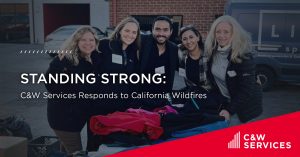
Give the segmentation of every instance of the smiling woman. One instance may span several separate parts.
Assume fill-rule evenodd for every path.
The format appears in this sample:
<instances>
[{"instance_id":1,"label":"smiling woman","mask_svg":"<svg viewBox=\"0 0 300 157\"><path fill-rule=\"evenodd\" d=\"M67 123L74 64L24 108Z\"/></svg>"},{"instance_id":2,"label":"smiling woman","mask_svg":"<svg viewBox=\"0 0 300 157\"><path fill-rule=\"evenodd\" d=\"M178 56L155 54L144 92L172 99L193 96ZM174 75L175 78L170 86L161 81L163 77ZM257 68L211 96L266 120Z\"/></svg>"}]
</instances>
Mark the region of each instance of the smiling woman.
<instances>
[{"instance_id":1,"label":"smiling woman","mask_svg":"<svg viewBox=\"0 0 300 157\"><path fill-rule=\"evenodd\" d=\"M182 43L182 45L180 45L179 57L180 61L180 71L184 71L184 73L180 72L180 75L185 78L185 82L188 87L195 86L201 87L207 84L206 74L207 68L207 57L204 53L204 45L202 41L202 37L200 33L194 26L190 25L188 26L182 27L180 31L180 36Z\"/></svg>"},{"instance_id":2,"label":"smiling woman","mask_svg":"<svg viewBox=\"0 0 300 157\"><path fill-rule=\"evenodd\" d=\"M218 91L223 98L222 107L222 115L227 115L229 116L236 112L241 122L246 122L258 116L262 113L262 95L261 86L257 83L255 75L255 63L254 58L251 53L252 48L251 43L251 38L241 25L232 17L227 15L224 15L215 20L212 25L205 42L205 50L209 56L208 69L208 77L211 82L213 87L218 90Z\"/></svg>"},{"instance_id":3,"label":"smiling woman","mask_svg":"<svg viewBox=\"0 0 300 157\"><path fill-rule=\"evenodd\" d=\"M120 32L122 44L122 49L125 50L128 46L129 45L134 42L134 41L137 37L137 33L138 27L135 23L130 22L126 24L125 24L123 28Z\"/></svg>"},{"instance_id":4,"label":"smiling woman","mask_svg":"<svg viewBox=\"0 0 300 157\"><path fill-rule=\"evenodd\" d=\"M73 33L71 37L66 40L62 46L62 50L68 50L72 53L60 53L51 63L45 77L36 75L24 75L25 82L28 81L33 81L37 76L38 81L45 81L45 85L50 94L71 93L77 93L80 91L88 93L92 93L96 87L93 82L95 82L95 73L97 73L97 66L99 62L98 52L97 51L99 40L95 31L91 26L84 26L79 28ZM48 100L47 114L50 127L52 128L60 140L62 145L69 155L77 151L82 150L82 145L80 135L82 129L88 119L88 106L93 105L93 101L88 100L74 99L60 99L56 97ZM91 81L91 83L83 83L86 81ZM55 82L48 83L51 79ZM63 80L67 83L62 83ZM58 82L55 83L56 78ZM27 76L32 78L27 78Z\"/></svg>"},{"instance_id":5,"label":"smiling woman","mask_svg":"<svg viewBox=\"0 0 300 157\"><path fill-rule=\"evenodd\" d=\"M113 92L118 94L125 93L132 93L135 89L136 86L133 84L134 80L130 81L131 76L137 76L130 74L138 73L138 54L140 46L140 29L139 24L135 18L131 17L127 17L120 22L116 27L114 31L111 35L109 39L102 39L99 44L99 49L103 58L101 65L99 68L101 74L107 74L107 76L111 76L111 74L115 74L119 78L115 81L108 81L110 79L106 79L108 84L99 84L98 91L96 92L109 93ZM92 111L91 116L96 115L103 114L107 114L116 111L122 111L128 108L131 100L127 99L102 99L98 101L98 102L91 111ZM92 135L94 134L89 131L88 144L88 151L97 151L99 146L96 139L98 138ZM124 83L122 82L128 81L128 83Z\"/></svg>"}]
</instances>

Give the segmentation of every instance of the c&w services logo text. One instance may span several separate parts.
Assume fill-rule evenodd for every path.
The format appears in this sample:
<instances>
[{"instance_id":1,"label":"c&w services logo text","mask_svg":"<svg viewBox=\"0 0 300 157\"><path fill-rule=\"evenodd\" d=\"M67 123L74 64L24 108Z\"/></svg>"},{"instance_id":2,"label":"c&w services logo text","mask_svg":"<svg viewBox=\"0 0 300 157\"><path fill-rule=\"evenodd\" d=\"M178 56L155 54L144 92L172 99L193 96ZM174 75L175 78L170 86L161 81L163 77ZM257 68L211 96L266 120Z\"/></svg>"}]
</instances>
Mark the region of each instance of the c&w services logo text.
<instances>
[{"instance_id":1,"label":"c&w services logo text","mask_svg":"<svg viewBox=\"0 0 300 157\"><path fill-rule=\"evenodd\" d=\"M228 142L228 149L291 149L292 147L292 143L288 141L272 141L268 140L267 135L268 134L250 134L246 133L241 135L241 132L236 132L238 133L234 134L233 139Z\"/></svg>"}]
</instances>

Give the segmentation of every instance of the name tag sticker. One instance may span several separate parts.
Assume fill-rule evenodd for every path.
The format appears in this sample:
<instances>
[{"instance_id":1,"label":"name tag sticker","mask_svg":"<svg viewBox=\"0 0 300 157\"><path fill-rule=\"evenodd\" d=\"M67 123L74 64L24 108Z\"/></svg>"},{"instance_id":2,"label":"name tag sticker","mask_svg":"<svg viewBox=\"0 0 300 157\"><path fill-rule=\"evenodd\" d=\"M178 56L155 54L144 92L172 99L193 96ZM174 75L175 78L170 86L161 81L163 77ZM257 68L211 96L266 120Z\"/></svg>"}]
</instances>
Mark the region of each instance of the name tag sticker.
<instances>
[{"instance_id":1,"label":"name tag sticker","mask_svg":"<svg viewBox=\"0 0 300 157\"><path fill-rule=\"evenodd\" d=\"M182 68L179 68L179 76L186 77L186 70Z\"/></svg>"},{"instance_id":2,"label":"name tag sticker","mask_svg":"<svg viewBox=\"0 0 300 157\"><path fill-rule=\"evenodd\" d=\"M122 56L120 55L112 54L112 63L120 64L124 63L122 61Z\"/></svg>"},{"instance_id":3,"label":"name tag sticker","mask_svg":"<svg viewBox=\"0 0 300 157\"><path fill-rule=\"evenodd\" d=\"M230 77L234 77L238 74L233 70L231 71L227 71L227 73L229 76Z\"/></svg>"},{"instance_id":4,"label":"name tag sticker","mask_svg":"<svg viewBox=\"0 0 300 157\"><path fill-rule=\"evenodd\" d=\"M162 67L155 68L155 73L162 74L166 73L165 72L165 67L164 66L160 66Z\"/></svg>"}]
</instances>

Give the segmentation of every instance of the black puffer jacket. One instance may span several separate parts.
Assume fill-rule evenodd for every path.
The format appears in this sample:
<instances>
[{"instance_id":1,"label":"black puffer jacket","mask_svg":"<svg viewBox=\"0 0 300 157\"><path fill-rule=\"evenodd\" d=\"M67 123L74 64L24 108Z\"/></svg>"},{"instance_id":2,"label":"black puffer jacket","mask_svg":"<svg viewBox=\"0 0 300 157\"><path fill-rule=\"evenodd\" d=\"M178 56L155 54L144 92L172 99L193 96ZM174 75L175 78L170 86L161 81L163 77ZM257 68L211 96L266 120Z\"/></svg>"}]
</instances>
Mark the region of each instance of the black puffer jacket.
<instances>
[{"instance_id":1,"label":"black puffer jacket","mask_svg":"<svg viewBox=\"0 0 300 157\"><path fill-rule=\"evenodd\" d=\"M229 104L227 98L223 97L220 103L222 103L224 108L228 110L232 114L236 112L241 122L246 122L258 116L262 113L262 90L260 85L256 82L255 73L255 65L254 60L251 54L247 54L248 59L243 59L242 63L235 63L230 61L230 57L231 51L227 59L228 59L229 63L226 72L226 78L225 76L227 86L231 99ZM211 72L212 62L212 56L208 64L208 78L212 83L216 90L220 90L219 89Z\"/></svg>"}]
</instances>

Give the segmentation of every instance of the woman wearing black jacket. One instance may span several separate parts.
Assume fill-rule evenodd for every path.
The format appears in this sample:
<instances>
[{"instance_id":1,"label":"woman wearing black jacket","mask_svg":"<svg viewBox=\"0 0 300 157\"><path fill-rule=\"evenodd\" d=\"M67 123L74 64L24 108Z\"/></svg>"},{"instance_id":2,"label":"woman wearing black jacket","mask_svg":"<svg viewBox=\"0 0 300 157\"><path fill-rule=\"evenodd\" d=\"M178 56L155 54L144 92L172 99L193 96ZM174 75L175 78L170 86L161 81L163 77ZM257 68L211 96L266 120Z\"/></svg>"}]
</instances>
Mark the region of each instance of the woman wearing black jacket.
<instances>
[{"instance_id":1,"label":"woman wearing black jacket","mask_svg":"<svg viewBox=\"0 0 300 157\"><path fill-rule=\"evenodd\" d=\"M210 58L208 64L208 76L213 85L223 96L221 116L222 115L229 118L231 114L237 113L238 117L241 122L246 122L258 116L262 113L262 93L260 85L256 82L255 73L255 65L251 53L251 41L250 37L244 29L239 24L235 19L226 15L218 18L212 25L205 42L205 50Z\"/></svg>"},{"instance_id":2,"label":"woman wearing black jacket","mask_svg":"<svg viewBox=\"0 0 300 157\"><path fill-rule=\"evenodd\" d=\"M99 44L99 49L102 53L101 54L101 60L103 61L99 67L100 73L105 74L125 74L128 76L133 73L137 73L139 68L138 61L138 55L140 44L140 30L139 23L133 17L129 17L122 20L118 25L113 33L109 39L102 39ZM94 105L91 112L91 116L96 115L105 115L117 111L123 111L131 107L132 102L130 98L131 94L135 89L135 85L130 83L128 80L127 83L119 83L118 76L113 83L113 77L109 77L109 83L105 84L101 83L98 89L98 93L107 94L113 93L118 96L114 98L109 98L99 99L98 103ZM91 132L89 132L87 149L90 151L96 151L102 142L97 136L93 136ZM121 94L128 94L129 98L121 98Z\"/></svg>"},{"instance_id":3,"label":"woman wearing black jacket","mask_svg":"<svg viewBox=\"0 0 300 157\"><path fill-rule=\"evenodd\" d=\"M186 87L176 92L182 92L189 93L193 92L204 95L203 97L198 99L194 99L194 103L189 99L173 99L173 103L179 103L186 104L186 106L193 106L190 110L189 112L195 111L199 110L199 111L215 115L218 115L220 111L220 105L218 97L220 97L219 93L213 91L207 77L207 72L208 68L207 63L208 59L207 54L204 53L204 46L200 32L192 25L181 27L180 31L179 36L182 42L179 46L178 56L179 60L179 76L183 77L185 81ZM197 104L197 108L193 107ZM189 105L190 104L194 104L194 105Z\"/></svg>"},{"instance_id":4,"label":"woman wearing black jacket","mask_svg":"<svg viewBox=\"0 0 300 157\"><path fill-rule=\"evenodd\" d=\"M181 28L179 36L182 42L182 43L179 47L178 55L179 59L179 75L183 77L184 77L185 82L187 87L189 87L196 86L206 88L204 87L208 84L206 75L207 69L207 57L205 53L204 55L204 45L202 41L202 37L199 31L193 26L189 25Z\"/></svg>"},{"instance_id":5,"label":"woman wearing black jacket","mask_svg":"<svg viewBox=\"0 0 300 157\"><path fill-rule=\"evenodd\" d=\"M65 149L68 155L70 155L75 152L82 150L82 146L80 132L87 121L89 104L93 104L92 100L82 99L78 99L78 93L83 92L90 93L94 92L96 88L94 83L88 83L86 78L85 82L71 83L70 80L66 83L51 83L45 85L50 94L65 94L66 97L62 98L49 98L48 101L47 111L48 121L50 126L58 137L61 142L61 148ZM85 75L85 77L89 74L96 73L99 60L97 46L99 41L97 35L97 34L93 28L89 26L83 26L76 31L63 45L62 51L50 64L46 76L66 74L70 77L76 75L82 76Z\"/></svg>"}]
</instances>

